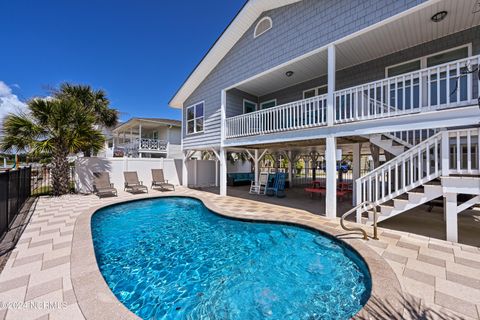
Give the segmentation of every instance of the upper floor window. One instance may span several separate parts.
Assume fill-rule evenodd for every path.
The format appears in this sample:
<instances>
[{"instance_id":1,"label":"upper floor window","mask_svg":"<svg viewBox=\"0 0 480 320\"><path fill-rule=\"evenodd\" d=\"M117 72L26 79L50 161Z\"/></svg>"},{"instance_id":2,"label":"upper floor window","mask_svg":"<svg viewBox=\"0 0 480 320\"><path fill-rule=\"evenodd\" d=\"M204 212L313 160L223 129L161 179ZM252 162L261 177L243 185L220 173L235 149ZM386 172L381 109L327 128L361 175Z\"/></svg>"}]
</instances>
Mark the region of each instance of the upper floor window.
<instances>
[{"instance_id":1,"label":"upper floor window","mask_svg":"<svg viewBox=\"0 0 480 320\"><path fill-rule=\"evenodd\" d=\"M450 49L425 56L412 60L391 66L386 68L386 77L392 77L407 73L426 68L438 65L465 58L471 55L471 43L463 46Z\"/></svg>"},{"instance_id":2,"label":"upper floor window","mask_svg":"<svg viewBox=\"0 0 480 320\"><path fill-rule=\"evenodd\" d=\"M204 126L204 102L201 102L194 105L187 107L186 111L187 113L186 117L187 123L187 134L191 134L196 133L203 132Z\"/></svg>"},{"instance_id":3,"label":"upper floor window","mask_svg":"<svg viewBox=\"0 0 480 320\"><path fill-rule=\"evenodd\" d=\"M272 28L272 19L269 17L265 17L261 19L257 24L254 31L254 38L256 38L263 34Z\"/></svg>"},{"instance_id":4,"label":"upper floor window","mask_svg":"<svg viewBox=\"0 0 480 320\"><path fill-rule=\"evenodd\" d=\"M254 102L250 101L246 99L244 99L243 102L243 114L253 112L257 110L257 104Z\"/></svg>"},{"instance_id":5,"label":"upper floor window","mask_svg":"<svg viewBox=\"0 0 480 320\"><path fill-rule=\"evenodd\" d=\"M275 99L271 100L260 103L260 108L261 110L271 108L276 106L277 105L277 101L278 100Z\"/></svg>"},{"instance_id":6,"label":"upper floor window","mask_svg":"<svg viewBox=\"0 0 480 320\"><path fill-rule=\"evenodd\" d=\"M327 85L322 85L322 86L310 89L303 91L303 99L306 99L321 95L326 94L327 92Z\"/></svg>"}]
</instances>

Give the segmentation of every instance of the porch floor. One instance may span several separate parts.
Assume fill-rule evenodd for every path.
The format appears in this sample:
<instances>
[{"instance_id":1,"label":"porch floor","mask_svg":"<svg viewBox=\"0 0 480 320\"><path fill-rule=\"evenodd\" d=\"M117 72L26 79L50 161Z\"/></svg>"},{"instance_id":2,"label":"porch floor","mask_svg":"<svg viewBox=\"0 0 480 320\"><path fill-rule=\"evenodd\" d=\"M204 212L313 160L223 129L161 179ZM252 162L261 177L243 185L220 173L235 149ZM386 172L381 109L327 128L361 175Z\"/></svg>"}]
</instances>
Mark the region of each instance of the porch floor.
<instances>
[{"instance_id":1,"label":"porch floor","mask_svg":"<svg viewBox=\"0 0 480 320\"><path fill-rule=\"evenodd\" d=\"M445 224L443 220L443 208L439 207L434 207L429 213L427 205L422 205L418 207L379 223L379 227L387 229L412 233L442 240L446 240L446 231ZM281 198L249 194L249 186L227 187L227 194L233 197L297 209L324 216L325 214L325 199L315 194L312 199L302 188L298 187L287 189L287 197ZM480 247L480 210L466 210L458 216L459 243ZM338 199L337 206L337 216L339 217L353 207L351 197L347 197L342 201ZM218 188L207 188L202 190L218 194ZM348 219L354 221L354 214Z\"/></svg>"}]
</instances>

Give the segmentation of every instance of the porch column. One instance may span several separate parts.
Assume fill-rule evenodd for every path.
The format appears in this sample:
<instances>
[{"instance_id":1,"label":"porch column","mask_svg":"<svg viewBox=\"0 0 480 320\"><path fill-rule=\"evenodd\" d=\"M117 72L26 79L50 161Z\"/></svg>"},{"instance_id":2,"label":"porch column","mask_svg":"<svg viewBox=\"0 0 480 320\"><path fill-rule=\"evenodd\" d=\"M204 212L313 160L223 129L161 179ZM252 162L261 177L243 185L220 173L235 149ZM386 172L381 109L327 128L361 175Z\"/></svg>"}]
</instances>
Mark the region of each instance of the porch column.
<instances>
[{"instance_id":1,"label":"porch column","mask_svg":"<svg viewBox=\"0 0 480 320\"><path fill-rule=\"evenodd\" d=\"M188 159L189 151L183 151L182 154L183 154L182 163L182 186L187 187L188 187L188 172L187 163Z\"/></svg>"},{"instance_id":2,"label":"porch column","mask_svg":"<svg viewBox=\"0 0 480 320\"><path fill-rule=\"evenodd\" d=\"M337 197L336 192L337 186L336 157L336 138L331 136L326 138L326 151L325 149L326 171L326 217L332 219L336 218L337 214Z\"/></svg>"},{"instance_id":3,"label":"porch column","mask_svg":"<svg viewBox=\"0 0 480 320\"><path fill-rule=\"evenodd\" d=\"M139 124L139 143L138 148L141 149L141 144L142 130L142 126L143 125ZM142 154L143 153L139 152L139 158L142 158Z\"/></svg>"},{"instance_id":4,"label":"porch column","mask_svg":"<svg viewBox=\"0 0 480 320\"><path fill-rule=\"evenodd\" d=\"M458 228L457 197L457 193L447 193L444 197L444 203L446 230L446 241L458 242Z\"/></svg>"},{"instance_id":5,"label":"porch column","mask_svg":"<svg viewBox=\"0 0 480 320\"><path fill-rule=\"evenodd\" d=\"M335 45L330 45L328 48L328 69L327 67L328 72L327 105L327 125L332 126L334 123L334 96L336 76L336 70Z\"/></svg>"},{"instance_id":6,"label":"porch column","mask_svg":"<svg viewBox=\"0 0 480 320\"><path fill-rule=\"evenodd\" d=\"M222 196L226 196L227 194L227 171L226 156L226 152L225 148L221 147L220 150L219 154L220 170L220 195Z\"/></svg>"},{"instance_id":7,"label":"porch column","mask_svg":"<svg viewBox=\"0 0 480 320\"><path fill-rule=\"evenodd\" d=\"M287 153L288 155L288 172L289 188L291 189L293 187L293 183L292 178L293 178L292 171L293 166L292 161L292 153L290 149Z\"/></svg>"},{"instance_id":8,"label":"porch column","mask_svg":"<svg viewBox=\"0 0 480 320\"><path fill-rule=\"evenodd\" d=\"M258 186L259 180L259 153L258 149L255 149L254 152L254 176L255 186Z\"/></svg>"},{"instance_id":9,"label":"porch column","mask_svg":"<svg viewBox=\"0 0 480 320\"><path fill-rule=\"evenodd\" d=\"M353 161L352 166L353 164L352 173L352 184L353 188L352 197L352 204L354 207L357 203L356 202L356 180L360 177L361 171L361 144L359 143L353 145Z\"/></svg>"}]
</instances>

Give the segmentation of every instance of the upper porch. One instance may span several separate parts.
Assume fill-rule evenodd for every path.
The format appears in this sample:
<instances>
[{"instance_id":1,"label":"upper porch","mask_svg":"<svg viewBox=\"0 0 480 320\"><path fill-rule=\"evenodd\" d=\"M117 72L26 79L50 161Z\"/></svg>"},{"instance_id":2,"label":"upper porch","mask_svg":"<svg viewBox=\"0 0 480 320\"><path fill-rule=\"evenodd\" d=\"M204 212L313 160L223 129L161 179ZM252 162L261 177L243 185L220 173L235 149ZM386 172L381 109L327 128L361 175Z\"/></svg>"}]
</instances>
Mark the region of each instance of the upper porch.
<instances>
[{"instance_id":1,"label":"upper porch","mask_svg":"<svg viewBox=\"0 0 480 320\"><path fill-rule=\"evenodd\" d=\"M480 14L474 11L476 1L437 1L432 4L382 23L342 41L331 44L225 89L222 95L224 139L224 146L238 146L323 138L327 136L344 136L406 130L477 124L480 118L478 99L480 88L478 69L480 62ZM442 21L433 21L444 13Z\"/></svg>"}]
</instances>

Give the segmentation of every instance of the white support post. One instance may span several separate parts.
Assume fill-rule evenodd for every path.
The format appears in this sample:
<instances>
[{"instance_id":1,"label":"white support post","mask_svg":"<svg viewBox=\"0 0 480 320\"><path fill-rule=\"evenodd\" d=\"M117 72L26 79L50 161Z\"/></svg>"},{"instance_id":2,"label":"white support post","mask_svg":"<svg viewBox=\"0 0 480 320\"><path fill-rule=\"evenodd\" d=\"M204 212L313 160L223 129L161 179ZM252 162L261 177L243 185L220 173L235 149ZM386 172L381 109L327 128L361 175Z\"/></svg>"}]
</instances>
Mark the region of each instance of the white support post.
<instances>
[{"instance_id":1,"label":"white support post","mask_svg":"<svg viewBox=\"0 0 480 320\"><path fill-rule=\"evenodd\" d=\"M188 187L188 172L187 165L189 151L183 151L182 168L182 186L187 187Z\"/></svg>"},{"instance_id":2,"label":"white support post","mask_svg":"<svg viewBox=\"0 0 480 320\"><path fill-rule=\"evenodd\" d=\"M254 176L255 186L258 186L259 180L259 150L257 149L255 149L254 154Z\"/></svg>"},{"instance_id":3,"label":"white support post","mask_svg":"<svg viewBox=\"0 0 480 320\"><path fill-rule=\"evenodd\" d=\"M138 148L141 149L141 144L142 144L141 140L142 134L142 126L143 125L139 124L139 144ZM139 158L142 158L142 154L143 153L139 152Z\"/></svg>"},{"instance_id":4,"label":"white support post","mask_svg":"<svg viewBox=\"0 0 480 320\"><path fill-rule=\"evenodd\" d=\"M326 217L332 219L336 218L337 214L337 196L336 192L337 188L337 182L336 159L336 138L331 136L326 138L326 149L325 153L326 165Z\"/></svg>"},{"instance_id":5,"label":"white support post","mask_svg":"<svg viewBox=\"0 0 480 320\"><path fill-rule=\"evenodd\" d=\"M220 195L222 196L226 196L227 194L227 171L226 156L226 152L225 148L221 147L220 150L219 154L220 170Z\"/></svg>"},{"instance_id":6,"label":"white support post","mask_svg":"<svg viewBox=\"0 0 480 320\"><path fill-rule=\"evenodd\" d=\"M356 181L359 177L360 179L361 169L361 143L356 143L358 144L354 144L352 149L353 153L352 174L352 185L353 189L352 196L352 205L354 206L356 205L357 189Z\"/></svg>"},{"instance_id":7,"label":"white support post","mask_svg":"<svg viewBox=\"0 0 480 320\"><path fill-rule=\"evenodd\" d=\"M457 217L458 219L457 204L457 193L448 193L444 195L445 210L446 236L446 240L453 242L458 242L458 224Z\"/></svg>"},{"instance_id":8,"label":"white support post","mask_svg":"<svg viewBox=\"0 0 480 320\"><path fill-rule=\"evenodd\" d=\"M327 103L327 125L331 127L334 123L334 98L336 75L336 70L335 45L329 45L328 48L328 69L327 67L328 72Z\"/></svg>"},{"instance_id":9,"label":"white support post","mask_svg":"<svg viewBox=\"0 0 480 320\"><path fill-rule=\"evenodd\" d=\"M293 176L292 171L293 167L292 160L292 153L290 149L287 153L288 157L288 172L289 188L291 189L293 186Z\"/></svg>"},{"instance_id":10,"label":"white support post","mask_svg":"<svg viewBox=\"0 0 480 320\"><path fill-rule=\"evenodd\" d=\"M449 136L449 132L445 130L445 131L442 132L441 137L441 170L442 176L449 176L450 170L449 156L450 156Z\"/></svg>"}]
</instances>

